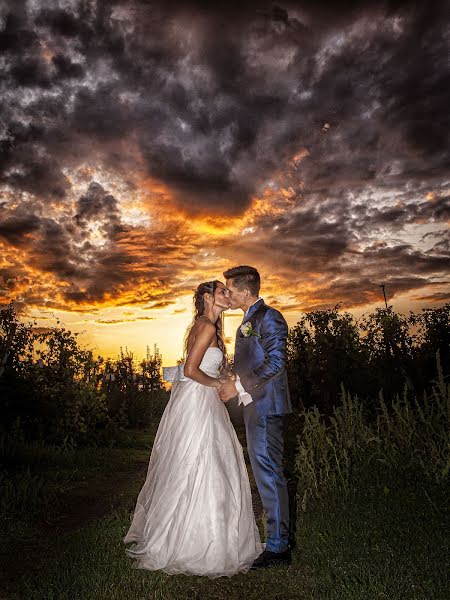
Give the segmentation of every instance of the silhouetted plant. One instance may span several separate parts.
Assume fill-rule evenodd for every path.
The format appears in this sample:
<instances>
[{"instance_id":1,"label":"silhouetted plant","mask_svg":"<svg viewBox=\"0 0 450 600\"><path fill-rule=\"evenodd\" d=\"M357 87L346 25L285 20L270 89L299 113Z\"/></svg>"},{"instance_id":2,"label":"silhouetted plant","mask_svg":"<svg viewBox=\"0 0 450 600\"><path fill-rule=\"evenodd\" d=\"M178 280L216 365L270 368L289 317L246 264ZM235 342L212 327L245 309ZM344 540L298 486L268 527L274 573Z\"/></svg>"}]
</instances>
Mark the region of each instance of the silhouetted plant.
<instances>
[{"instance_id":1,"label":"silhouetted plant","mask_svg":"<svg viewBox=\"0 0 450 600\"><path fill-rule=\"evenodd\" d=\"M156 348L154 357L149 352L146 359L136 366L132 354L122 353L120 359L114 362L100 358L94 359L92 352L79 346L76 335L59 324L43 332L34 330L35 323L24 324L19 321L11 305L0 311L0 360L2 367L0 379L0 413L3 431L26 440L43 440L47 443L63 446L92 445L110 443L121 429L128 426L147 426L160 415L167 399L160 376L161 358Z\"/></svg>"},{"instance_id":2,"label":"silhouetted plant","mask_svg":"<svg viewBox=\"0 0 450 600\"><path fill-rule=\"evenodd\" d=\"M418 315L411 313L409 317L396 313L392 307L379 309L368 315L364 315L357 321L350 313L339 313L339 304L332 309L313 311L305 315L290 331L288 341L288 362L287 367L291 394L295 407L302 408L317 405L322 412L330 414L341 385L362 398L374 398L382 389L385 398L390 401L396 394L401 394L405 383L409 392L420 394L433 376L435 353L439 349L444 373L450 373L450 303L440 308L425 309Z\"/></svg>"},{"instance_id":3,"label":"silhouetted plant","mask_svg":"<svg viewBox=\"0 0 450 600\"><path fill-rule=\"evenodd\" d=\"M430 380L434 373L435 353L439 350L442 364L445 370L449 368L450 362L450 303L446 303L441 307L423 309L419 314L410 313L409 322L412 327L416 329L415 338L416 349L414 359L413 377L418 388L423 388L426 382Z\"/></svg>"},{"instance_id":4,"label":"silhouetted plant","mask_svg":"<svg viewBox=\"0 0 450 600\"><path fill-rule=\"evenodd\" d=\"M450 471L450 447L448 442L450 433L450 384L445 380L438 352L435 358L437 366L437 380L432 384L431 393L427 393L421 398L411 396L406 388L387 403L380 391L378 401L365 402L352 395L342 386L340 401L336 405L330 418L324 417L316 406L302 412L303 426L301 434L298 438L298 451L296 461L296 471L299 479L298 486L299 499L304 509L309 499L323 496L330 492L340 491L345 493L353 486L384 473L390 475L419 473L438 483L447 479Z\"/></svg>"},{"instance_id":5,"label":"silhouetted plant","mask_svg":"<svg viewBox=\"0 0 450 600\"><path fill-rule=\"evenodd\" d=\"M367 379L366 367L367 359L364 346L361 342L356 322L350 313L340 313L338 304L332 309L318 310L307 313L290 332L288 340L288 372L294 404L298 406L309 406L316 404L326 411L330 411L339 392L341 383L349 387L358 389Z\"/></svg>"}]
</instances>

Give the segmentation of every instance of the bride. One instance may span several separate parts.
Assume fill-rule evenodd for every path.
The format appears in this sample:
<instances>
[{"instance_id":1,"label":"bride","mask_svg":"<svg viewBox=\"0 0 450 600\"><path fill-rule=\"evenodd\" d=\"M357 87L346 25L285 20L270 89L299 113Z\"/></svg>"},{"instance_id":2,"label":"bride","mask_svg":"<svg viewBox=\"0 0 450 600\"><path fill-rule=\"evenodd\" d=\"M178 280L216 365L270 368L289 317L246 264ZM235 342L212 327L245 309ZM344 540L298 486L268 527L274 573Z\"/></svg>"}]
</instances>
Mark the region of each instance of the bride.
<instances>
[{"instance_id":1,"label":"bride","mask_svg":"<svg viewBox=\"0 0 450 600\"><path fill-rule=\"evenodd\" d=\"M220 371L226 362L221 316L230 306L229 291L220 281L202 283L194 294L195 312L193 324L186 338L187 359L184 368L184 375L173 384L171 396L160 423L154 442L145 483L138 497L133 519L124 542L135 542L125 553L136 561L135 567L162 571L172 574L183 573L213 577L228 576L247 571L263 550L253 513L250 488L243 452L223 402L219 399L219 390L224 381L219 378Z\"/></svg>"}]
</instances>

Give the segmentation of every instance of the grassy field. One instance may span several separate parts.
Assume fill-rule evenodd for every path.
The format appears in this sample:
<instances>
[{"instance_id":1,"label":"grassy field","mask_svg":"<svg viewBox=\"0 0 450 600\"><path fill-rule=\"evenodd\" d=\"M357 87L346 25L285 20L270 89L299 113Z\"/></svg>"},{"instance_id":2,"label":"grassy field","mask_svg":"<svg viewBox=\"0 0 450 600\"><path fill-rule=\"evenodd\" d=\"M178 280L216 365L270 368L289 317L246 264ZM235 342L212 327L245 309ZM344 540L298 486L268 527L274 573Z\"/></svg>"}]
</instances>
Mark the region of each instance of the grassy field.
<instances>
[{"instance_id":1,"label":"grassy field","mask_svg":"<svg viewBox=\"0 0 450 600\"><path fill-rule=\"evenodd\" d=\"M128 504L137 492L146 470L154 431L124 432L119 447L107 448L89 448L63 451L55 448L11 442L0 444L2 469L0 469L0 600L11 597L24 598L23 588L27 579L33 581L38 574L46 571L53 557L64 551L66 535L99 519L118 508Z\"/></svg>"},{"instance_id":2,"label":"grassy field","mask_svg":"<svg viewBox=\"0 0 450 600\"><path fill-rule=\"evenodd\" d=\"M151 599L178 600L219 600L245 598L249 600L328 600L343 599L442 600L449 595L445 586L448 551L448 486L434 484L419 478L399 476L389 480L368 476L346 496L337 496L309 502L305 512L301 511L297 518L297 546L291 566L212 580L197 577L173 576L134 569L131 562L125 555L122 540L128 528L131 511L145 474L152 432L131 433L120 448L80 450L62 454L57 470L62 474L67 468L67 478L59 475L59 481L68 484L58 501L47 505L44 517L39 511L24 513L22 518L9 518L1 546L2 561L9 574L1 598L11 600L147 600ZM50 473L50 455L34 462L34 473Z\"/></svg>"},{"instance_id":3,"label":"grassy field","mask_svg":"<svg viewBox=\"0 0 450 600\"><path fill-rule=\"evenodd\" d=\"M444 497L439 490L403 487L386 492L375 487L341 502L330 501L301 516L299 532L304 545L296 551L294 565L216 580L183 576L175 577L133 569L129 560L125 558L122 540L129 524L129 509L120 509L80 530L67 535L58 551L48 555L47 570L38 577L24 579L20 597L41 600L96 600L155 599L174 600L246 598L252 600L263 598L285 600L300 598L307 600L328 599L405 599L442 600L449 596L445 584L447 548L445 536Z\"/></svg>"},{"instance_id":4,"label":"grassy field","mask_svg":"<svg viewBox=\"0 0 450 600\"><path fill-rule=\"evenodd\" d=\"M448 486L431 484L426 480L403 477L386 481L375 477L375 482L369 472L366 479L346 497L339 497L324 499L306 512L299 515L298 529L303 542L299 560L311 574L316 583L315 598L350 599L398 599L443 600L450 597L446 581L448 571L449 541Z\"/></svg>"}]
</instances>

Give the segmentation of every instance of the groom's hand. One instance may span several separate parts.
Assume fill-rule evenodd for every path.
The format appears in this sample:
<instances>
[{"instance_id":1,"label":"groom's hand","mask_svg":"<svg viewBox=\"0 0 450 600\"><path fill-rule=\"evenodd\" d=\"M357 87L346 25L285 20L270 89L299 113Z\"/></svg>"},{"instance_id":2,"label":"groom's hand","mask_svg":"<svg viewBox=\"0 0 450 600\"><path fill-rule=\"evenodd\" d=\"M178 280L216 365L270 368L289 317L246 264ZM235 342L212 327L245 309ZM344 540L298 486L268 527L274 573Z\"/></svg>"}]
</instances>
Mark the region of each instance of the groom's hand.
<instances>
[{"instance_id":1,"label":"groom's hand","mask_svg":"<svg viewBox=\"0 0 450 600\"><path fill-rule=\"evenodd\" d=\"M219 392L220 397L223 402L226 402L232 398L236 397L238 394L235 384L233 380L228 380L222 387Z\"/></svg>"}]
</instances>

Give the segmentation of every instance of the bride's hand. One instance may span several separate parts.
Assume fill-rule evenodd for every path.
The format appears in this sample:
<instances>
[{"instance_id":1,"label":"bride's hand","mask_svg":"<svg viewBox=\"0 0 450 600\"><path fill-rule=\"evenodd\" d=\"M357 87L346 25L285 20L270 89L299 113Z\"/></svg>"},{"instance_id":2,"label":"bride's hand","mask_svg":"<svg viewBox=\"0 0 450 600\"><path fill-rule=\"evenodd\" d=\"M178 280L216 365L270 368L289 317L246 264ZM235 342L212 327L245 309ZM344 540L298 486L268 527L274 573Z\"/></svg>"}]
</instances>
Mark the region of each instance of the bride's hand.
<instances>
[{"instance_id":1,"label":"bride's hand","mask_svg":"<svg viewBox=\"0 0 450 600\"><path fill-rule=\"evenodd\" d=\"M217 379L215 383L214 382L214 387L220 392L221 389L226 382L226 380L222 379Z\"/></svg>"}]
</instances>

